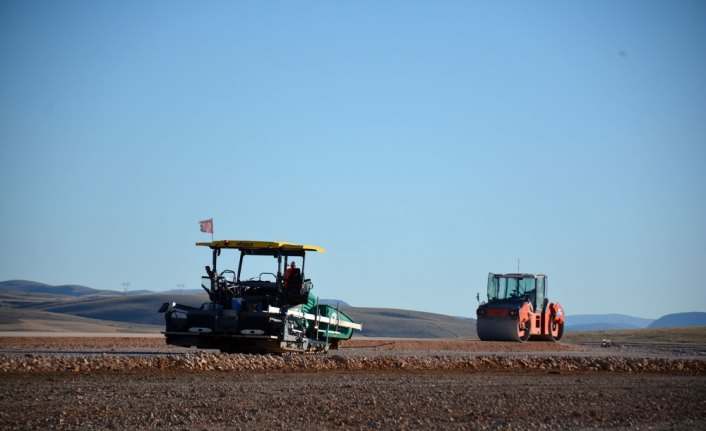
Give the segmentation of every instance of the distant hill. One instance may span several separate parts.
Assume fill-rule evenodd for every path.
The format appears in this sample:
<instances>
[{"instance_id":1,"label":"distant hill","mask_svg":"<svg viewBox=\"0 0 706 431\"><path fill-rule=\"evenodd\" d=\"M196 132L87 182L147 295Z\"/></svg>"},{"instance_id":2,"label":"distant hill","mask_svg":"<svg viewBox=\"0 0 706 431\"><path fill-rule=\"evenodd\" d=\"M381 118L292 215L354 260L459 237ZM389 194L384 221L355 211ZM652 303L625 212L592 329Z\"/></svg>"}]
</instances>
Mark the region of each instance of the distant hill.
<instances>
[{"instance_id":1,"label":"distant hill","mask_svg":"<svg viewBox=\"0 0 706 431\"><path fill-rule=\"evenodd\" d=\"M33 293L42 293L55 295L78 296L93 296L100 295L105 296L130 295L169 294L179 294L186 295L201 294L205 292L203 289L174 289L162 291L156 291L143 289L123 291L115 290L101 290L79 285L50 285L33 281L21 280L10 280L0 282L0 291L10 292Z\"/></svg>"},{"instance_id":2,"label":"distant hill","mask_svg":"<svg viewBox=\"0 0 706 431\"><path fill-rule=\"evenodd\" d=\"M322 304L332 306L334 307L339 306L342 308L348 308L352 307L346 302L342 300L336 299L330 299L320 298L318 303Z\"/></svg>"},{"instance_id":3,"label":"distant hill","mask_svg":"<svg viewBox=\"0 0 706 431\"><path fill-rule=\"evenodd\" d=\"M198 295L206 293L204 292L206 291L202 288L198 288L200 289L174 289L156 292L154 291L150 291L146 292L152 294L156 293L163 294L167 294L190 295Z\"/></svg>"},{"instance_id":4,"label":"distant hill","mask_svg":"<svg viewBox=\"0 0 706 431\"><path fill-rule=\"evenodd\" d=\"M164 302L174 301L196 306L208 301L205 291L202 295L145 294L105 296L95 296L73 297L37 294L32 293L22 295L14 294L0 294L0 301L5 305L20 309L38 311L77 316L85 318L117 322L153 325L164 325L164 315L156 312Z\"/></svg>"},{"instance_id":5,"label":"distant hill","mask_svg":"<svg viewBox=\"0 0 706 431\"><path fill-rule=\"evenodd\" d=\"M455 317L439 314L407 310L378 308L349 307L342 310L357 322L363 322L363 330L361 335L371 337L418 338L439 338L476 337L475 320Z\"/></svg>"},{"instance_id":6,"label":"distant hill","mask_svg":"<svg viewBox=\"0 0 706 431\"><path fill-rule=\"evenodd\" d=\"M12 327L22 326L22 316L75 316L80 319L91 319L109 326L140 325L152 325L157 328L164 324L164 316L156 312L163 302L172 301L196 307L209 300L205 291L190 289L162 292L141 291L123 292L93 289L85 286L71 285L54 286L25 280L0 281L0 304L8 315L12 315ZM417 311L382 308L351 307L347 302L337 299L321 299L320 303L335 306L339 304L342 310L357 322L363 323L364 331L359 335L371 337L430 338L476 337L475 320L471 319ZM706 326L706 313L696 312L667 315L655 321L621 314L571 315L567 317L567 332L606 330L624 330L684 326ZM9 322L0 323L0 330L7 330Z\"/></svg>"},{"instance_id":7,"label":"distant hill","mask_svg":"<svg viewBox=\"0 0 706 431\"><path fill-rule=\"evenodd\" d=\"M584 331L607 330L639 329L648 327L654 320L620 314L587 314L585 315L568 315L566 319L566 331Z\"/></svg>"},{"instance_id":8,"label":"distant hill","mask_svg":"<svg viewBox=\"0 0 706 431\"><path fill-rule=\"evenodd\" d=\"M660 328L683 327L706 326L706 312L688 312L684 313L678 313L665 315L656 320L649 325L650 328Z\"/></svg>"},{"instance_id":9,"label":"distant hill","mask_svg":"<svg viewBox=\"0 0 706 431\"><path fill-rule=\"evenodd\" d=\"M144 325L125 322L118 322L85 318L72 315L6 307L0 307L0 331L7 331L72 332L87 333L158 333L163 330L163 324L157 325Z\"/></svg>"},{"instance_id":10,"label":"distant hill","mask_svg":"<svg viewBox=\"0 0 706 431\"><path fill-rule=\"evenodd\" d=\"M63 285L55 286L31 281L21 280L0 281L0 291L30 293L41 293L59 295L77 296L100 295L105 295L120 294L117 291L99 290L84 286L76 285Z\"/></svg>"},{"instance_id":11,"label":"distant hill","mask_svg":"<svg viewBox=\"0 0 706 431\"><path fill-rule=\"evenodd\" d=\"M198 306L209 300L203 289L197 294L179 294L171 292L149 293L140 294L115 292L111 295L94 294L98 290L87 288L83 290L61 289L39 283L23 282L18 283L4 282L0 284L0 303L5 309L5 321L0 320L0 330L36 330L23 328L51 327L53 322L60 322L60 327L100 327L116 327L125 327L129 325L150 325L154 328L164 326L164 315L156 312L164 302L174 301L187 305ZM475 324L473 320L431 313L394 309L350 307L347 302L337 299L321 299L319 302L334 306L339 305L342 311L364 326L364 330L360 335L370 337L446 338L475 336ZM68 324L72 317L76 322Z\"/></svg>"}]
</instances>

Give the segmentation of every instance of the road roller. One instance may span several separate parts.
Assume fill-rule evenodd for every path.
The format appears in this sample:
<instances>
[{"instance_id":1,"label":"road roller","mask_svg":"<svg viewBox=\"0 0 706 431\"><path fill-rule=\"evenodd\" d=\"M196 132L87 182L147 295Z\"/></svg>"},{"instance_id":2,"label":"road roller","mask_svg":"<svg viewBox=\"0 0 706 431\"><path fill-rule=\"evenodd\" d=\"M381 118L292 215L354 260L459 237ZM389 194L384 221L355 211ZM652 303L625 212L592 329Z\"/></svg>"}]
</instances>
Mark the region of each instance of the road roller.
<instances>
[{"instance_id":1,"label":"road roller","mask_svg":"<svg viewBox=\"0 0 706 431\"><path fill-rule=\"evenodd\" d=\"M477 333L479 338L484 341L507 341L524 342L530 340L558 342L563 337L565 314L561 304L554 302L550 302L546 296L547 290L547 276L543 274L501 274L489 273L487 288L487 301L480 304L477 310Z\"/></svg>"}]
</instances>

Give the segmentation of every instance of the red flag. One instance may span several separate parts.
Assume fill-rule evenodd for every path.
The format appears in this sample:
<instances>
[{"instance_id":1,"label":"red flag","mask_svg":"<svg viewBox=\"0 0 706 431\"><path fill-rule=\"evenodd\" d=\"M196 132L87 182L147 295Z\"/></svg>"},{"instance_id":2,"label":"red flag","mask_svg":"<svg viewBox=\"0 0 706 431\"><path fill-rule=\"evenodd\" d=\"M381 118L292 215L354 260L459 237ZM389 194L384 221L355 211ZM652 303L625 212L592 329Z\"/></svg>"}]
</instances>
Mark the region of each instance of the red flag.
<instances>
[{"instance_id":1,"label":"red flag","mask_svg":"<svg viewBox=\"0 0 706 431\"><path fill-rule=\"evenodd\" d=\"M204 220L199 222L200 226L200 231L203 232L209 233L213 234L213 219L207 219L209 220Z\"/></svg>"}]
</instances>

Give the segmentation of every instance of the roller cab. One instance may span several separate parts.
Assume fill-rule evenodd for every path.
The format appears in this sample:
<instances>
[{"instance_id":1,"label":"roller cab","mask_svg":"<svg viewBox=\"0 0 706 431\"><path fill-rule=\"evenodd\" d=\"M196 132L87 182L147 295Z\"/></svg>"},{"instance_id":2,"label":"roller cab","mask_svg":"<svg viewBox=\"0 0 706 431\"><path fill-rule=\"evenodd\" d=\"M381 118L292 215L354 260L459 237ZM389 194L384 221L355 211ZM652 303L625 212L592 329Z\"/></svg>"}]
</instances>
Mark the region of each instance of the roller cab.
<instances>
[{"instance_id":1,"label":"roller cab","mask_svg":"<svg viewBox=\"0 0 706 431\"><path fill-rule=\"evenodd\" d=\"M482 341L509 341L524 342L530 340L559 341L563 335L565 314L560 304L550 302L546 296L547 288L547 277L543 274L500 274L490 273L488 277L487 292L487 301L480 304L477 310L477 334Z\"/></svg>"}]
</instances>

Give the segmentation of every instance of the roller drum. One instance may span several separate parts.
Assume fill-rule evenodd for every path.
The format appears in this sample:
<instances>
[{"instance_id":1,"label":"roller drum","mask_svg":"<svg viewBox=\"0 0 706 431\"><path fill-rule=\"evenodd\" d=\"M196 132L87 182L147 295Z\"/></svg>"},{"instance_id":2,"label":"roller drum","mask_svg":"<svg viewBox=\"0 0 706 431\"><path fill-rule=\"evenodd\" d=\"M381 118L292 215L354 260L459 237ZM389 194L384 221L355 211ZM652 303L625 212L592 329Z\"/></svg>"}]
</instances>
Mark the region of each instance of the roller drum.
<instances>
[{"instance_id":1,"label":"roller drum","mask_svg":"<svg viewBox=\"0 0 706 431\"><path fill-rule=\"evenodd\" d=\"M493 319L481 318L477 320L477 334L482 341L513 341L520 342L525 341L520 338L520 334L518 329L519 323L517 319Z\"/></svg>"}]
</instances>

